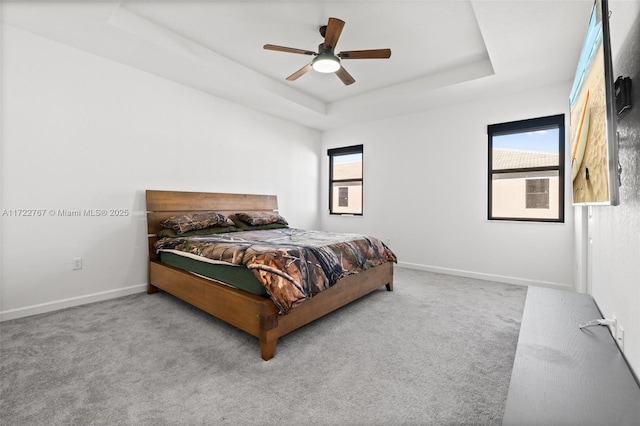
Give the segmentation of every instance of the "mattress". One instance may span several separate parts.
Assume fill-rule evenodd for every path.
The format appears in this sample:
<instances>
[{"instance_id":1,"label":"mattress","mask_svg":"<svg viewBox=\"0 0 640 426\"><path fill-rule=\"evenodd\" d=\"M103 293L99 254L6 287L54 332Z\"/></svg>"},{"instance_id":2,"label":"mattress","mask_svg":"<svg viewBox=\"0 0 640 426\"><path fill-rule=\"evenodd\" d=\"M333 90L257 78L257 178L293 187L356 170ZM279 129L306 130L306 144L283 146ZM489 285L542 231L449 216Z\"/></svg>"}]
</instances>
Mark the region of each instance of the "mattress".
<instances>
[{"instance_id":1,"label":"mattress","mask_svg":"<svg viewBox=\"0 0 640 426\"><path fill-rule=\"evenodd\" d=\"M200 260L192 256L186 256L170 251L160 251L159 254L161 262L176 268L215 280L235 288L240 289L259 296L269 297L264 287L251 271L245 267L241 266L221 263L212 263L205 260Z\"/></svg>"},{"instance_id":2,"label":"mattress","mask_svg":"<svg viewBox=\"0 0 640 426\"><path fill-rule=\"evenodd\" d=\"M262 285L278 309L280 314L285 314L297 305L332 286L342 278L390 261L397 261L395 255L382 241L374 237L356 234L326 232L285 227L276 229L218 233L203 235L164 237L154 243L153 248L157 253L169 251L178 252L185 256L193 256L214 263L221 263L247 269Z\"/></svg>"}]
</instances>

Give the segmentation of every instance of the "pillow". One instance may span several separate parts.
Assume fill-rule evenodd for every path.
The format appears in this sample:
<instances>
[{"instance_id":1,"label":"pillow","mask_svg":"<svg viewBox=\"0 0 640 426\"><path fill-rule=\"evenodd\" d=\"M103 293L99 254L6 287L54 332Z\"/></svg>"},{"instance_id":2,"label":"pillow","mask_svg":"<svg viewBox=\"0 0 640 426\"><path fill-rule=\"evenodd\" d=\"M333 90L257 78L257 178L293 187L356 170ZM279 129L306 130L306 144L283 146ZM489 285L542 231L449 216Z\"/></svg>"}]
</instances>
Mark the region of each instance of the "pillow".
<instances>
[{"instance_id":1,"label":"pillow","mask_svg":"<svg viewBox=\"0 0 640 426\"><path fill-rule=\"evenodd\" d=\"M234 223L237 230L244 231L270 229L287 228L288 226L284 224L280 223L271 223L263 225L250 225L245 222L241 221L236 215L230 215L229 217Z\"/></svg>"},{"instance_id":2,"label":"pillow","mask_svg":"<svg viewBox=\"0 0 640 426\"><path fill-rule=\"evenodd\" d=\"M283 217L276 213L272 212L239 212L234 215L241 221L249 225L255 226L256 225L266 225L276 223L284 225L288 225L288 223Z\"/></svg>"},{"instance_id":3,"label":"pillow","mask_svg":"<svg viewBox=\"0 0 640 426\"><path fill-rule=\"evenodd\" d=\"M232 226L215 226L196 230L188 231L178 235L173 229L163 229L158 232L157 235L159 238L168 237L172 238L181 237L185 237L201 235L206 235L222 233L239 231L238 227Z\"/></svg>"},{"instance_id":4,"label":"pillow","mask_svg":"<svg viewBox=\"0 0 640 426\"><path fill-rule=\"evenodd\" d=\"M163 221L161 225L167 229L172 229L176 234L180 235L189 231L198 230L214 226L234 226L233 222L225 216L219 213L211 211L212 212L205 212L191 213L172 217Z\"/></svg>"}]
</instances>

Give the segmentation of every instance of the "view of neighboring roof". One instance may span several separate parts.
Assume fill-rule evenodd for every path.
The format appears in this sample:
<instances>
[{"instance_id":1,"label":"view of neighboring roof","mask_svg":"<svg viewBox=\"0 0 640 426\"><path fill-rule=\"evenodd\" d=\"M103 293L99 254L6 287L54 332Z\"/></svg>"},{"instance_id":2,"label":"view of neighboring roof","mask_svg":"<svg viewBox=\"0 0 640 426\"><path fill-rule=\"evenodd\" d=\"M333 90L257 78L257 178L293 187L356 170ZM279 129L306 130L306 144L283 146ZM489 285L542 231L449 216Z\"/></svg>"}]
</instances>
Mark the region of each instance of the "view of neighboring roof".
<instances>
[{"instance_id":1,"label":"view of neighboring roof","mask_svg":"<svg viewBox=\"0 0 640 426\"><path fill-rule=\"evenodd\" d=\"M557 166L559 163L559 154L555 153L527 151L512 149L494 148L492 149L493 155L493 169L509 169L529 167L534 167Z\"/></svg>"},{"instance_id":2,"label":"view of neighboring roof","mask_svg":"<svg viewBox=\"0 0 640 426\"><path fill-rule=\"evenodd\" d=\"M339 163L335 164L333 170L333 179L347 179L360 178L362 175L362 160L354 161Z\"/></svg>"}]
</instances>

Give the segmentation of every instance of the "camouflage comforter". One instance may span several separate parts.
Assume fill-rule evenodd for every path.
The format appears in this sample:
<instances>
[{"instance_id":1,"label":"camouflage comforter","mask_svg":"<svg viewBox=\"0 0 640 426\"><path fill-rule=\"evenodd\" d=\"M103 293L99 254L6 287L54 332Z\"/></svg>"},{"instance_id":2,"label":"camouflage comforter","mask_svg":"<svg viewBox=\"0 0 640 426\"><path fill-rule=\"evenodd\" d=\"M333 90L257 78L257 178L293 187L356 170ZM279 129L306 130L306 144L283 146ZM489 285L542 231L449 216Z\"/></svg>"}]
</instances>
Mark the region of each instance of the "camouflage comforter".
<instances>
[{"instance_id":1,"label":"camouflage comforter","mask_svg":"<svg viewBox=\"0 0 640 426\"><path fill-rule=\"evenodd\" d=\"M334 285L340 278L381 264L388 261L397 262L396 256L383 242L374 237L351 234L342 234L303 230L292 228L282 228L267 230L236 232L189 237L163 238L157 241L154 246L156 251L171 249L186 252L218 261L222 261L237 265L243 265L252 271L265 288L282 315L306 299Z\"/></svg>"}]
</instances>

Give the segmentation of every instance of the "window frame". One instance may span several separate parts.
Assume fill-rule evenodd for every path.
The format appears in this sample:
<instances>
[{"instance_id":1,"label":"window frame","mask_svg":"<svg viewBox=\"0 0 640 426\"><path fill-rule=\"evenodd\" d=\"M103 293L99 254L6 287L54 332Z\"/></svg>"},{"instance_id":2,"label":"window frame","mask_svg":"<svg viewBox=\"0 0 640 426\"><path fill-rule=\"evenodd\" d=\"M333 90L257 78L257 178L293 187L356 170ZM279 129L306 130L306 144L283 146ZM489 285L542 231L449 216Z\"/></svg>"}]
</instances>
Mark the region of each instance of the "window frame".
<instances>
[{"instance_id":1,"label":"window frame","mask_svg":"<svg viewBox=\"0 0 640 426\"><path fill-rule=\"evenodd\" d=\"M549 116L515 121L489 125L487 126L488 146L488 192L487 215L488 220L493 221L545 222L564 223L565 209L565 118L563 114ZM517 217L496 217L492 215L493 183L494 175L499 174L558 171L558 218ZM511 134L530 132L558 128L558 166L529 167L493 170L493 137Z\"/></svg>"},{"instance_id":2,"label":"window frame","mask_svg":"<svg viewBox=\"0 0 640 426\"><path fill-rule=\"evenodd\" d=\"M326 150L329 157L329 212L331 215L350 216L363 216L364 198L364 155L363 144L331 149ZM334 195L334 185L341 182L346 183L350 183L359 182L362 190L362 196L360 208L360 213L351 213L335 212L333 203ZM334 179L334 159L336 156L347 155L351 154L359 154L362 156L361 173L361 178L357 179L353 178L345 179Z\"/></svg>"}]
</instances>

